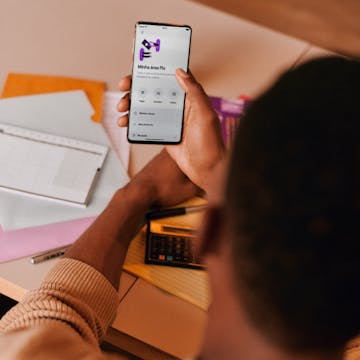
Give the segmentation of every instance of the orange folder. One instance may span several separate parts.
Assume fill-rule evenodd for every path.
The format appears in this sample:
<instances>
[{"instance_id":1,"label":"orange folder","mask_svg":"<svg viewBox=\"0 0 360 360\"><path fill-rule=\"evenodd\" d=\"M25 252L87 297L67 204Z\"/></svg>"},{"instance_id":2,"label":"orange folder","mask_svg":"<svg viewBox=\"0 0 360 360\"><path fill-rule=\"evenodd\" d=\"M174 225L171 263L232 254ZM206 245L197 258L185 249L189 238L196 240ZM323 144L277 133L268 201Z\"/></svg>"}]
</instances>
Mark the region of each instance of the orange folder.
<instances>
[{"instance_id":1,"label":"orange folder","mask_svg":"<svg viewBox=\"0 0 360 360\"><path fill-rule=\"evenodd\" d=\"M50 76L27 74L9 73L6 80L1 97L3 98L28 95L67 91L74 90L84 90L88 97L95 111L92 119L97 122L101 121L103 94L105 90L105 82L93 81L66 77Z\"/></svg>"}]
</instances>

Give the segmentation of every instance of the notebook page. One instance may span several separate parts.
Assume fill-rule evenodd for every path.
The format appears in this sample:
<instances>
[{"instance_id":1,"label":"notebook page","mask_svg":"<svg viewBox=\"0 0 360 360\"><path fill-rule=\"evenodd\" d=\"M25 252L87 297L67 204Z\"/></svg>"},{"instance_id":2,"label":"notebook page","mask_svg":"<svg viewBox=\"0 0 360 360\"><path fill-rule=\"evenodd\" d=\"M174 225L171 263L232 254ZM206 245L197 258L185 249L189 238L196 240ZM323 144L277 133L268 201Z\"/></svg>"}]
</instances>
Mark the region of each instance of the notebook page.
<instances>
[{"instance_id":1,"label":"notebook page","mask_svg":"<svg viewBox=\"0 0 360 360\"><path fill-rule=\"evenodd\" d=\"M81 205L85 205L90 191L106 156L107 148L95 144L80 142L70 139L32 131L16 127L0 124L0 165L2 170L0 174L0 186L1 190L19 191L29 195L42 196L50 199L59 200Z\"/></svg>"}]
</instances>

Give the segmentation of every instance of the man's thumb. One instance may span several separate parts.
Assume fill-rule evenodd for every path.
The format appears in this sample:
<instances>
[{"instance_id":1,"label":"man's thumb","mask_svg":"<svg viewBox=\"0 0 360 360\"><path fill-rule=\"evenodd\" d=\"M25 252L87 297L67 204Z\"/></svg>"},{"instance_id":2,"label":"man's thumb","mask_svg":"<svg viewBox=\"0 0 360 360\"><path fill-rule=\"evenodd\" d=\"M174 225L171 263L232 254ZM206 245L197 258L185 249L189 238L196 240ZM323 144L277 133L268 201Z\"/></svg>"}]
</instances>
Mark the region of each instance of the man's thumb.
<instances>
[{"instance_id":1,"label":"man's thumb","mask_svg":"<svg viewBox=\"0 0 360 360\"><path fill-rule=\"evenodd\" d=\"M197 99L197 101L203 101L207 102L207 96L204 91L200 85L195 79L191 73L189 73L185 72L182 68L178 68L177 70L176 68L176 78L179 84L185 92L186 94L190 99L190 100Z\"/></svg>"}]
</instances>

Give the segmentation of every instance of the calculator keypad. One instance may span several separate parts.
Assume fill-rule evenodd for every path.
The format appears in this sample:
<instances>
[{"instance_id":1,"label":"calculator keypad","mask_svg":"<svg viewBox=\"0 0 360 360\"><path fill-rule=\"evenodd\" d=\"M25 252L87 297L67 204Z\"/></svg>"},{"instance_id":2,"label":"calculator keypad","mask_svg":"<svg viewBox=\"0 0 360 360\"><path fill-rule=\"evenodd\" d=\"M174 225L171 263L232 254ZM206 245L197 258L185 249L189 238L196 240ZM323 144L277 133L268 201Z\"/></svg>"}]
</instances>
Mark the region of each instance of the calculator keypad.
<instances>
[{"instance_id":1,"label":"calculator keypad","mask_svg":"<svg viewBox=\"0 0 360 360\"><path fill-rule=\"evenodd\" d=\"M147 252L146 263L193 268L204 268L204 267L195 256L195 250L193 244L193 238L189 237L174 235L165 235L150 233L148 236Z\"/></svg>"}]
</instances>

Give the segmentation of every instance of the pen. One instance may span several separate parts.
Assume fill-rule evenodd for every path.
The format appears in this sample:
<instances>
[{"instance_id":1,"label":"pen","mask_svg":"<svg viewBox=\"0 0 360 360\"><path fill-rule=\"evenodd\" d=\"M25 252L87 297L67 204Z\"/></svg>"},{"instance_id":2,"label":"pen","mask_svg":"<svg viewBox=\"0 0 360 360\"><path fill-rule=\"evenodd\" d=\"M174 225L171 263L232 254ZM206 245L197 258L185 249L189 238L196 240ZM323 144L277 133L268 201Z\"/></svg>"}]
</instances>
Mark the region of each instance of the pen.
<instances>
[{"instance_id":1,"label":"pen","mask_svg":"<svg viewBox=\"0 0 360 360\"><path fill-rule=\"evenodd\" d=\"M37 264L51 259L54 258L64 255L65 251L71 246L69 245L67 246L66 246L54 249L51 250L38 255L34 256L29 259L32 264Z\"/></svg>"},{"instance_id":2,"label":"pen","mask_svg":"<svg viewBox=\"0 0 360 360\"><path fill-rule=\"evenodd\" d=\"M207 206L208 205L201 205L197 206L172 208L151 211L146 214L146 218L147 220L151 220L169 217L183 215L189 213L196 212L204 210Z\"/></svg>"}]
</instances>

